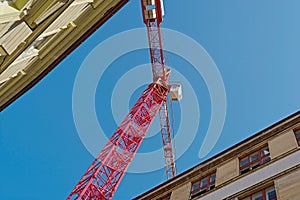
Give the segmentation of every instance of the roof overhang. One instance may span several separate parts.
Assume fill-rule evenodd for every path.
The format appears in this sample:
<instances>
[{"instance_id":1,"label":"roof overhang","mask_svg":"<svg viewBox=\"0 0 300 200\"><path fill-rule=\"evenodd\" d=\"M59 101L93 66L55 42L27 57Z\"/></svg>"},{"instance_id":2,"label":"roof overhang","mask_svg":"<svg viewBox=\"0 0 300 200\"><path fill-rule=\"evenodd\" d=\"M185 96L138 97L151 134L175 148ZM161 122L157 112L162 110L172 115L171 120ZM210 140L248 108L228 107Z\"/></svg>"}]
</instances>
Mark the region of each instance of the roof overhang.
<instances>
[{"instance_id":1,"label":"roof overhang","mask_svg":"<svg viewBox=\"0 0 300 200\"><path fill-rule=\"evenodd\" d=\"M129 0L6 0L0 4L0 112L33 86L54 68L69 54L114 14L126 4Z\"/></svg>"}]
</instances>

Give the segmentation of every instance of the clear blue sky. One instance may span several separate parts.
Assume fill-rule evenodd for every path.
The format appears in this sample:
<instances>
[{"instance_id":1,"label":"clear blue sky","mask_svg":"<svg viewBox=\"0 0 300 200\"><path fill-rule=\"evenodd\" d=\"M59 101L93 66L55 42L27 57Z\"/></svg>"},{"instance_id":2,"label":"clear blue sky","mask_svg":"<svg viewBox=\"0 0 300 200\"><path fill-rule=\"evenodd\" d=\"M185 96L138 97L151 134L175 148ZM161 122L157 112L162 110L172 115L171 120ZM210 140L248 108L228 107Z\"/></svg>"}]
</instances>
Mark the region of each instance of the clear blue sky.
<instances>
[{"instance_id":1,"label":"clear blue sky","mask_svg":"<svg viewBox=\"0 0 300 200\"><path fill-rule=\"evenodd\" d=\"M165 6L166 14L163 27L181 32L191 37L204 47L218 67L224 82L227 99L227 110L225 124L219 140L212 150L204 159L200 159L198 155L201 144L206 133L211 115L211 104L207 88L201 76L192 77L193 71L181 70L187 77L195 88L199 102L201 119L198 132L190 147L177 162L178 172L182 172L274 123L283 118L299 110L300 106L299 78L300 70L300 14L299 10L300 4L299 0L264 0L240 1L236 0L220 1L213 0L205 1L175 1L165 0ZM73 119L72 108L72 96L73 86L77 72L81 64L90 52L100 43L113 35L126 30L143 27L139 1L130 1L126 6L62 62L44 79L0 114L0 200L16 200L65 199L93 160L92 156L86 149L79 139ZM150 173L126 174L115 195L114 200L130 199L165 181L164 170L159 170ZM99 83L96 96L96 105L97 115L101 124L105 124L103 129L108 137L116 129L117 125L111 121L111 110L102 103L102 99L110 99L113 88L110 84L110 78L106 77L106 84ZM111 69L118 76L131 67L149 62L149 51L140 51L133 55L125 55L116 61ZM160 147L160 141L155 138L148 138L141 147L142 152ZM170 62L178 71L190 65L178 57L170 55ZM130 101L131 106L136 97L142 92L143 87L137 89ZM101 54L97 63L101 69ZM175 112L181 109L175 104ZM106 51L115 51L113 47ZM120 70L115 66L120 65Z\"/></svg>"}]
</instances>

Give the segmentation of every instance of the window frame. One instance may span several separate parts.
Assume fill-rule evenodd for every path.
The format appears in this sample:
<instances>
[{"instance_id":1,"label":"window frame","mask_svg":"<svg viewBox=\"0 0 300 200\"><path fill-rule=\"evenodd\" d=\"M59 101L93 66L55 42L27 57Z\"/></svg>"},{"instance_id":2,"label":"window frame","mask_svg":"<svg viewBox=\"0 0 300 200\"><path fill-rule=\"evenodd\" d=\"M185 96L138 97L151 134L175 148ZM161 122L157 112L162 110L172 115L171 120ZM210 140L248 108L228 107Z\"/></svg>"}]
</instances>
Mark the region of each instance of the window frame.
<instances>
[{"instance_id":1,"label":"window frame","mask_svg":"<svg viewBox=\"0 0 300 200\"><path fill-rule=\"evenodd\" d=\"M266 145L255 151L253 151L247 155L239 159L239 163L240 173L241 175L253 170L258 167L270 161L271 159L270 154L270 150L268 146L269 145ZM243 161L247 161L246 164L241 165ZM268 152L266 155L263 150L267 150ZM252 160L255 156L256 159Z\"/></svg>"},{"instance_id":2,"label":"window frame","mask_svg":"<svg viewBox=\"0 0 300 200\"><path fill-rule=\"evenodd\" d=\"M202 177L196 181L192 183L192 185L190 193L191 198L193 198L200 195L205 193L215 188L216 178L216 171L213 172L207 175ZM202 185L205 179L206 181L207 179L207 183L203 185ZM196 184L198 185L196 189L194 189L194 187Z\"/></svg>"},{"instance_id":3,"label":"window frame","mask_svg":"<svg viewBox=\"0 0 300 200\"><path fill-rule=\"evenodd\" d=\"M253 151L245 156L239 159L239 167L240 175L241 175L253 170L258 167L270 161L271 159L270 155L270 151L268 145L266 145L255 151ZM241 165L243 161L247 161L246 164ZM263 150L267 150L268 152L266 155ZM257 158L253 160L252 160L255 156Z\"/></svg>"},{"instance_id":4,"label":"window frame","mask_svg":"<svg viewBox=\"0 0 300 200\"><path fill-rule=\"evenodd\" d=\"M260 192L261 193L262 199L263 200L277 200L277 195L276 190L274 186L275 185L268 187L255 192L241 199L242 200L256 200L253 198L256 194L257 196ZM275 193L276 197L271 199L269 199L268 195L270 191L271 192L272 192L275 191Z\"/></svg>"},{"instance_id":5,"label":"window frame","mask_svg":"<svg viewBox=\"0 0 300 200\"><path fill-rule=\"evenodd\" d=\"M295 132L295 136L298 146L300 146L300 129L296 131Z\"/></svg>"}]
</instances>

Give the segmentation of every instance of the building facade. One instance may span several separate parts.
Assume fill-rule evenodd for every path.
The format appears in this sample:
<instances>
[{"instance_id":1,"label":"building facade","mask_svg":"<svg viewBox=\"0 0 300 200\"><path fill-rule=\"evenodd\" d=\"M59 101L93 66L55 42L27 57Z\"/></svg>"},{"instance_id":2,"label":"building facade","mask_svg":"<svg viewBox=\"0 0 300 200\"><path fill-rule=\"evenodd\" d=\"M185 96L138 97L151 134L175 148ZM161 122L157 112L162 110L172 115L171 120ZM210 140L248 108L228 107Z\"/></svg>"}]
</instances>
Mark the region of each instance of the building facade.
<instances>
[{"instance_id":1,"label":"building facade","mask_svg":"<svg viewBox=\"0 0 300 200\"><path fill-rule=\"evenodd\" d=\"M256 134L211 158L205 161L172 179L133 199L136 200L233 200L300 200L300 110L298 112L261 131Z\"/></svg>"},{"instance_id":2,"label":"building facade","mask_svg":"<svg viewBox=\"0 0 300 200\"><path fill-rule=\"evenodd\" d=\"M62 61L68 55L75 49L104 23L108 20L128 2L128 0L31 0L1 0L0 3L0 112L37 83Z\"/></svg>"}]
</instances>

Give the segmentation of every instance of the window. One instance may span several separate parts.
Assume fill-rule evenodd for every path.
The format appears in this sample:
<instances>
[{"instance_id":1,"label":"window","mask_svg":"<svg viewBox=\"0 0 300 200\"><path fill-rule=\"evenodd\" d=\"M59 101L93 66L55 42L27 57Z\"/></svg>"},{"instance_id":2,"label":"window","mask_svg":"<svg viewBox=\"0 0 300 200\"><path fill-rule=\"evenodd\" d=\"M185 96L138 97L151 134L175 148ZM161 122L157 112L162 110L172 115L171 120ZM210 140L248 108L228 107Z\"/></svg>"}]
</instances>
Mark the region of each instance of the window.
<instances>
[{"instance_id":1,"label":"window","mask_svg":"<svg viewBox=\"0 0 300 200\"><path fill-rule=\"evenodd\" d=\"M295 132L295 134L297 141L297 142L300 147L300 130L299 130Z\"/></svg>"},{"instance_id":2,"label":"window","mask_svg":"<svg viewBox=\"0 0 300 200\"><path fill-rule=\"evenodd\" d=\"M274 186L273 186L271 187L270 187L266 189L264 189L251 195L247 197L242 199L243 200L277 200L276 193Z\"/></svg>"},{"instance_id":3,"label":"window","mask_svg":"<svg viewBox=\"0 0 300 200\"><path fill-rule=\"evenodd\" d=\"M191 194L191 198L193 198L202 194L214 188L215 186L216 175L217 174L213 173L209 175L192 184Z\"/></svg>"},{"instance_id":4,"label":"window","mask_svg":"<svg viewBox=\"0 0 300 200\"><path fill-rule=\"evenodd\" d=\"M265 163L270 161L270 155L269 148L267 147L266 147L259 149L259 150L252 153L241 159L240 160L240 174L242 174L246 173L251 170L252 170Z\"/></svg>"}]
</instances>

